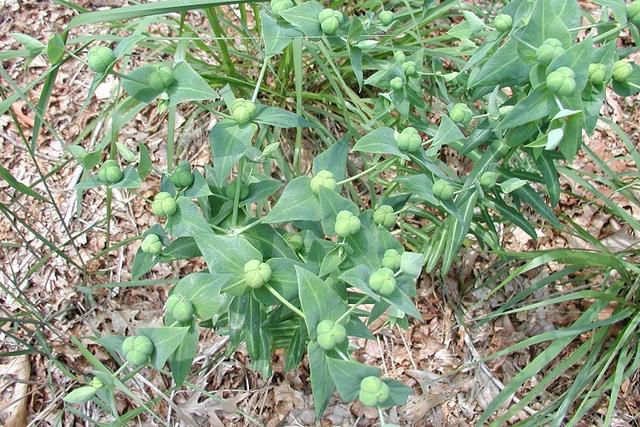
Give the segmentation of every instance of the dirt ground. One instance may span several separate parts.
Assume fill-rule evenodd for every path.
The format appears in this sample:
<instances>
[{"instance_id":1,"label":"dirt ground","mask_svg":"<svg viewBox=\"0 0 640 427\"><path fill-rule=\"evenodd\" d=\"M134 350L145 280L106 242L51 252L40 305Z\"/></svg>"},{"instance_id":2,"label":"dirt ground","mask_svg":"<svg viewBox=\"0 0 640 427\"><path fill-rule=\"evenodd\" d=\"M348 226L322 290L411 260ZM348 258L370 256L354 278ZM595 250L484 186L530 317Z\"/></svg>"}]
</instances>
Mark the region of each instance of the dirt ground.
<instances>
[{"instance_id":1,"label":"dirt ground","mask_svg":"<svg viewBox=\"0 0 640 427\"><path fill-rule=\"evenodd\" d=\"M58 168L38 190L51 191L59 207L14 196L13 188L0 180L0 202L18 214L14 221L4 210L0 222L0 242L1 281L18 280L20 295L9 295L0 289L1 316L19 315L24 300L41 313L51 327L38 331L39 325L24 326L34 333L39 332L48 340L51 354L75 373L89 373L90 367L67 336L84 337L101 334L124 334L136 328L158 324L169 287L163 286L115 289L100 288L100 284L130 280L129 272L137 244L123 246L106 257L94 258L105 246L105 229L101 223L85 233L105 213L104 191L86 191L79 201L73 188L83 172L72 162L66 162L65 146L73 142L109 95L109 80L97 91L95 100L80 114L92 76L80 63L72 61L62 67L46 116L56 133L45 129L32 156L8 113L0 117L0 164L21 182L33 183L39 180L39 170L46 173ZM471 425L508 380L532 359L532 354L525 350L487 363L486 369L468 368L451 375L460 366L533 334L566 324L577 307L566 306L512 321L503 318L475 331L463 328L451 307L456 304L474 304L482 295L465 292L491 273L492 258L489 254L464 252L458 269L447 279L425 276L420 284L417 304L424 319L412 322L408 331L397 328L377 331L377 341L359 341L358 360L382 367L386 375L399 379L416 390L406 406L389 410L389 422L405 425ZM204 331L193 370L195 383L214 394L180 393L173 396L173 409L186 425L256 425L250 419L269 425L313 425L314 419L307 366L286 373L279 353L274 358L274 374L266 379L250 371L248 357L241 347L232 357L222 358L226 338ZM80 425L84 422L70 413L62 415L62 396L74 385L46 355L36 354L0 359L0 425L36 425ZM0 51L19 48L11 32L27 33L44 42L73 16L70 10L46 1L0 0ZM564 196L559 209L609 245L628 238L623 226L599 210ZM111 226L111 242L117 242L138 234L154 221L147 205L133 202L136 196L115 191L114 220ZM153 108L147 108L126 129L122 141L133 147L137 141L145 141L156 163L162 169L166 118ZM616 171L634 168L617 136L602 126L586 144ZM622 126L634 142L640 135L640 117L635 98L622 99L610 93L603 113ZM373 425L378 414L355 403L345 404L334 398L321 425ZM516 231L505 235L504 245L519 250L585 245L571 236L543 234L537 242ZM6 61L1 64L12 80L1 79L5 91L14 84L23 87L48 67L44 60L36 59L27 69L23 61ZM206 117L183 134L193 147L186 153L193 165L209 163ZM29 140L36 118L30 105L36 105L41 84L29 91L29 102L17 101L11 108ZM203 267L194 263L157 266L148 277L160 279L178 277ZM86 276L33 235L36 231L58 247L67 241L68 232L78 234L73 245L65 244L64 252L73 262L86 264ZM625 386L621 397L633 413L640 410L638 383ZM515 290L506 288L469 316L484 314ZM8 323L0 329L0 351L14 351ZM149 392L166 386L163 376L150 373L149 384L138 385ZM158 185L158 178L146 180L138 195L149 197ZM584 156L577 157L574 166L588 170L597 168ZM86 7L115 6L122 1L83 1ZM91 347L100 361L108 363L110 356L95 344ZM523 279L521 286L555 268L551 266ZM117 406L124 412L132 403L120 395ZM94 133L82 141L85 147L95 143ZM29 250L8 243L29 241ZM633 425L629 420L619 419L617 425ZM42 260L37 270L28 270ZM89 414L99 420L99 412Z\"/></svg>"}]
</instances>

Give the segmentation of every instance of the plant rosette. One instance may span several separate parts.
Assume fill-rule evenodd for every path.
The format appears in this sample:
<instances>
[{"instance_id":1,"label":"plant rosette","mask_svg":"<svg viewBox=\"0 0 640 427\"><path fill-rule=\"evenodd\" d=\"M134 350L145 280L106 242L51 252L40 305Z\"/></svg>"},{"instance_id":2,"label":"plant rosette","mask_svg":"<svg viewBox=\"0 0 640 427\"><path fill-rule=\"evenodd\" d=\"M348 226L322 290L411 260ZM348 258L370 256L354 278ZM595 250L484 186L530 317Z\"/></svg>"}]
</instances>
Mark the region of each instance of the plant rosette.
<instances>
[{"instance_id":1,"label":"plant rosette","mask_svg":"<svg viewBox=\"0 0 640 427\"><path fill-rule=\"evenodd\" d=\"M167 300L165 304L165 312L178 322L184 324L192 321L195 310L192 302L189 298L173 293Z\"/></svg>"},{"instance_id":2,"label":"plant rosette","mask_svg":"<svg viewBox=\"0 0 640 427\"><path fill-rule=\"evenodd\" d=\"M445 180L442 179L435 181L432 187L432 193L438 200L445 201L451 200L453 198L455 191L454 187Z\"/></svg>"},{"instance_id":3,"label":"plant rosette","mask_svg":"<svg viewBox=\"0 0 640 427\"><path fill-rule=\"evenodd\" d=\"M138 336L130 336L125 339L122 344L122 351L128 364L132 367L141 366L147 364L154 350L154 345L148 337L140 335Z\"/></svg>"},{"instance_id":4,"label":"plant rosette","mask_svg":"<svg viewBox=\"0 0 640 427\"><path fill-rule=\"evenodd\" d=\"M340 237L348 237L358 233L361 227L361 223L360 219L351 212L346 210L338 212L336 216L335 225L335 233Z\"/></svg>"},{"instance_id":5,"label":"plant rosette","mask_svg":"<svg viewBox=\"0 0 640 427\"><path fill-rule=\"evenodd\" d=\"M493 26L497 31L501 32L505 32L511 29L512 25L512 18L510 15L504 14L500 14L495 17L495 18L493 22Z\"/></svg>"},{"instance_id":6,"label":"plant rosette","mask_svg":"<svg viewBox=\"0 0 640 427\"><path fill-rule=\"evenodd\" d=\"M149 86L155 91L164 91L170 87L174 83L175 79L173 70L170 66L166 65L160 65L154 70L149 74L148 79Z\"/></svg>"},{"instance_id":7,"label":"plant rosette","mask_svg":"<svg viewBox=\"0 0 640 427\"><path fill-rule=\"evenodd\" d=\"M417 130L413 127L408 127L403 129L401 133L397 135L396 140L397 145L400 150L411 153L414 153L420 150L422 146L422 139L420 135Z\"/></svg>"},{"instance_id":8,"label":"plant rosette","mask_svg":"<svg viewBox=\"0 0 640 427\"><path fill-rule=\"evenodd\" d=\"M230 104L230 110L232 119L236 121L238 124L243 125L251 121L255 115L257 110L257 107L255 103L249 100L242 98L237 98Z\"/></svg>"},{"instance_id":9,"label":"plant rosette","mask_svg":"<svg viewBox=\"0 0 640 427\"><path fill-rule=\"evenodd\" d=\"M266 284L271 278L272 274L272 270L269 265L258 260L254 259L247 262L244 266L244 280L247 285L251 288L256 289L260 288Z\"/></svg>"},{"instance_id":10,"label":"plant rosette","mask_svg":"<svg viewBox=\"0 0 640 427\"><path fill-rule=\"evenodd\" d=\"M394 209L389 205L383 205L374 211L373 218L375 224L382 226L387 229L392 229L396 222L396 215Z\"/></svg>"},{"instance_id":11,"label":"plant rosette","mask_svg":"<svg viewBox=\"0 0 640 427\"><path fill-rule=\"evenodd\" d=\"M553 38L547 38L542 44L536 51L536 60L541 64L546 66L550 64L554 60L562 54L565 50L560 40Z\"/></svg>"},{"instance_id":12,"label":"plant rosette","mask_svg":"<svg viewBox=\"0 0 640 427\"><path fill-rule=\"evenodd\" d=\"M123 173L118 164L116 160L106 160L98 171L98 179L103 183L108 185L112 185L117 183L121 181L123 177Z\"/></svg>"},{"instance_id":13,"label":"plant rosette","mask_svg":"<svg viewBox=\"0 0 640 427\"><path fill-rule=\"evenodd\" d=\"M87 53L87 61L89 68L93 71L97 73L103 73L107 71L112 63L115 62L116 58L114 54L112 49L102 46L93 46Z\"/></svg>"},{"instance_id":14,"label":"plant rosette","mask_svg":"<svg viewBox=\"0 0 640 427\"><path fill-rule=\"evenodd\" d=\"M373 376L369 376L361 380L359 394L359 399L365 407L378 407L390 397L390 389L388 385L383 382L380 378Z\"/></svg>"},{"instance_id":15,"label":"plant rosette","mask_svg":"<svg viewBox=\"0 0 640 427\"><path fill-rule=\"evenodd\" d=\"M461 103L457 103L451 108L450 113L450 117L453 122L457 124L462 126L466 125L471 122L473 117L473 113L469 107L465 104Z\"/></svg>"},{"instance_id":16,"label":"plant rosette","mask_svg":"<svg viewBox=\"0 0 640 427\"><path fill-rule=\"evenodd\" d=\"M331 320L324 320L318 324L316 332L317 334L317 343L323 350L328 351L332 350L347 340L347 332L344 326Z\"/></svg>"},{"instance_id":17,"label":"plant rosette","mask_svg":"<svg viewBox=\"0 0 640 427\"><path fill-rule=\"evenodd\" d=\"M375 292L383 296L387 296L393 293L396 288L396 281L394 271L387 267L383 267L371 274L368 281L370 288Z\"/></svg>"},{"instance_id":18,"label":"plant rosette","mask_svg":"<svg viewBox=\"0 0 640 427\"><path fill-rule=\"evenodd\" d=\"M402 255L395 249L389 249L385 251L385 252L381 263L383 267L387 268L391 270L396 271L400 268Z\"/></svg>"},{"instance_id":19,"label":"plant rosette","mask_svg":"<svg viewBox=\"0 0 640 427\"><path fill-rule=\"evenodd\" d=\"M569 96L575 93L576 88L575 73L570 67L561 67L556 70L548 74L546 78L546 84L548 89L553 93L560 96Z\"/></svg>"},{"instance_id":20,"label":"plant rosette","mask_svg":"<svg viewBox=\"0 0 640 427\"><path fill-rule=\"evenodd\" d=\"M340 25L344 20L343 14L339 11L329 8L325 8L319 13L318 18L319 23L322 31L325 35L335 35Z\"/></svg>"},{"instance_id":21,"label":"plant rosette","mask_svg":"<svg viewBox=\"0 0 640 427\"><path fill-rule=\"evenodd\" d=\"M162 243L159 236L155 234L151 233L145 236L141 244L140 249L145 253L153 255L157 255L161 253L162 247Z\"/></svg>"},{"instance_id":22,"label":"plant rosette","mask_svg":"<svg viewBox=\"0 0 640 427\"><path fill-rule=\"evenodd\" d=\"M633 73L633 68L632 64L623 60L621 60L614 63L613 70L613 79L617 82L621 83L625 83Z\"/></svg>"},{"instance_id":23,"label":"plant rosette","mask_svg":"<svg viewBox=\"0 0 640 427\"><path fill-rule=\"evenodd\" d=\"M170 216L177 211L177 204L174 198L170 193L166 192L159 192L155 197L151 207L152 213L157 216L162 217Z\"/></svg>"},{"instance_id":24,"label":"plant rosette","mask_svg":"<svg viewBox=\"0 0 640 427\"><path fill-rule=\"evenodd\" d=\"M327 188L332 191L336 189L337 183L332 172L325 170L321 170L314 176L312 178L310 182L311 189L314 194L318 195L321 187Z\"/></svg>"}]
</instances>

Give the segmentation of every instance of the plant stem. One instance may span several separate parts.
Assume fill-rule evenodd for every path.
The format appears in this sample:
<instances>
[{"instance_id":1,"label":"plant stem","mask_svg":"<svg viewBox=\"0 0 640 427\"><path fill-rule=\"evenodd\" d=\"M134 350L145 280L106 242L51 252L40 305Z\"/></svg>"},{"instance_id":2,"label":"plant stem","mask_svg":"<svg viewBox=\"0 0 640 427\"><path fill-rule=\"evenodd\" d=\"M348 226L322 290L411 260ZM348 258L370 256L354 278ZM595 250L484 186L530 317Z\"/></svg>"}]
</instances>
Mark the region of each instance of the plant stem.
<instances>
[{"instance_id":1,"label":"plant stem","mask_svg":"<svg viewBox=\"0 0 640 427\"><path fill-rule=\"evenodd\" d=\"M170 174L173 170L174 164L175 162L174 158L175 150L175 133L176 111L176 106L169 108L168 114L167 135L167 172Z\"/></svg>"},{"instance_id":2,"label":"plant stem","mask_svg":"<svg viewBox=\"0 0 640 427\"><path fill-rule=\"evenodd\" d=\"M348 356L345 355L342 351L337 348L335 348L336 352L340 355L343 360L348 361L350 360Z\"/></svg>"},{"instance_id":3,"label":"plant stem","mask_svg":"<svg viewBox=\"0 0 640 427\"><path fill-rule=\"evenodd\" d=\"M209 23L216 38L219 47L222 54L223 60L228 70L230 75L234 76L237 75L235 68L231 60L225 38L223 35L222 29L218 20L218 17L214 7L210 7L205 9L205 13L209 21Z\"/></svg>"},{"instance_id":4,"label":"plant stem","mask_svg":"<svg viewBox=\"0 0 640 427\"><path fill-rule=\"evenodd\" d=\"M128 366L128 362L126 360L125 363L116 370L112 375L112 377L116 377Z\"/></svg>"},{"instance_id":5,"label":"plant stem","mask_svg":"<svg viewBox=\"0 0 640 427\"><path fill-rule=\"evenodd\" d=\"M268 59L265 57L262 65L256 85L254 89L254 90L251 101L255 102L259 93L260 87L266 71L268 64Z\"/></svg>"},{"instance_id":6,"label":"plant stem","mask_svg":"<svg viewBox=\"0 0 640 427\"><path fill-rule=\"evenodd\" d=\"M233 230L233 234L238 235L251 229L261 224L262 224L263 218L260 218L252 223L240 228Z\"/></svg>"},{"instance_id":7,"label":"plant stem","mask_svg":"<svg viewBox=\"0 0 640 427\"><path fill-rule=\"evenodd\" d=\"M337 182L337 185L342 185L351 182L360 178L379 168L385 168L395 160L395 158L390 158L380 163L377 163L365 170L349 178L347 178L341 181Z\"/></svg>"},{"instance_id":8,"label":"plant stem","mask_svg":"<svg viewBox=\"0 0 640 427\"><path fill-rule=\"evenodd\" d=\"M611 35L616 34L628 26L626 25L619 25L606 32L601 34L598 36L594 38L594 42L597 42L601 40L605 39Z\"/></svg>"},{"instance_id":9,"label":"plant stem","mask_svg":"<svg viewBox=\"0 0 640 427\"><path fill-rule=\"evenodd\" d=\"M234 229L237 225L237 221L239 206L239 202L241 190L242 180L244 172L245 160L246 159L242 158L239 163L238 171L238 175L235 181L235 189L233 210L231 224Z\"/></svg>"},{"instance_id":10,"label":"plant stem","mask_svg":"<svg viewBox=\"0 0 640 427\"><path fill-rule=\"evenodd\" d=\"M381 408L379 407L377 408L380 421L381 425L381 427L386 427L387 425L385 421L384 415Z\"/></svg>"},{"instance_id":11,"label":"plant stem","mask_svg":"<svg viewBox=\"0 0 640 427\"><path fill-rule=\"evenodd\" d=\"M292 304L286 299L277 291L270 286L269 284L264 284L265 288L270 292L282 303L288 308L303 319L306 320L306 319L303 312Z\"/></svg>"},{"instance_id":12,"label":"plant stem","mask_svg":"<svg viewBox=\"0 0 640 427\"><path fill-rule=\"evenodd\" d=\"M353 305L335 321L335 323L339 323L346 318L361 304L368 298L368 295L365 295Z\"/></svg>"}]
</instances>

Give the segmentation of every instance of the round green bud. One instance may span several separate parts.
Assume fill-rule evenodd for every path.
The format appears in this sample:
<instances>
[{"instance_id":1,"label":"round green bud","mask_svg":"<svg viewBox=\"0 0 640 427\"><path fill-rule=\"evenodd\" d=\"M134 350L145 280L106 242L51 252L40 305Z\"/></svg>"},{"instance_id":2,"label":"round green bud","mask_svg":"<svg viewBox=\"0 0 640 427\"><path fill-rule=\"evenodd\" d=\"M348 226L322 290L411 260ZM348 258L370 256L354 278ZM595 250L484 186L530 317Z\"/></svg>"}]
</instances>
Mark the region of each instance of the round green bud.
<instances>
[{"instance_id":1,"label":"round green bud","mask_svg":"<svg viewBox=\"0 0 640 427\"><path fill-rule=\"evenodd\" d=\"M98 171L98 177L101 182L111 185L121 181L123 177L123 173L118 164L115 160L106 160Z\"/></svg>"},{"instance_id":2,"label":"round green bud","mask_svg":"<svg viewBox=\"0 0 640 427\"><path fill-rule=\"evenodd\" d=\"M271 0L270 4L272 12L272 13L276 15L283 11L284 11L294 6L294 4L292 0Z\"/></svg>"},{"instance_id":3,"label":"round green bud","mask_svg":"<svg viewBox=\"0 0 640 427\"><path fill-rule=\"evenodd\" d=\"M419 151L422 145L422 139L418 132L415 128L411 127L407 127L397 136L396 141L398 148L403 151L410 152L414 152Z\"/></svg>"},{"instance_id":4,"label":"round green bud","mask_svg":"<svg viewBox=\"0 0 640 427\"><path fill-rule=\"evenodd\" d=\"M613 70L613 78L615 81L623 83L627 81L629 77L633 74L633 68L632 64L623 60L621 60L614 63Z\"/></svg>"},{"instance_id":5,"label":"round green bud","mask_svg":"<svg viewBox=\"0 0 640 427\"><path fill-rule=\"evenodd\" d=\"M171 182L178 188L186 188L190 186L194 181L194 177L187 163L183 163L176 168L176 169L169 177Z\"/></svg>"},{"instance_id":6,"label":"round green bud","mask_svg":"<svg viewBox=\"0 0 640 427\"><path fill-rule=\"evenodd\" d=\"M260 288L270 280L272 274L272 270L269 265L258 260L254 259L247 262L244 266L244 279L248 286L255 289Z\"/></svg>"},{"instance_id":7,"label":"round green bud","mask_svg":"<svg viewBox=\"0 0 640 427\"><path fill-rule=\"evenodd\" d=\"M151 210L154 215L162 217L169 216L176 212L177 208L177 204L175 200L171 194L164 192L159 192L152 203Z\"/></svg>"},{"instance_id":8,"label":"round green bud","mask_svg":"<svg viewBox=\"0 0 640 427\"><path fill-rule=\"evenodd\" d=\"M98 389L98 388L89 385L76 388L67 394L63 399L65 402L75 404L83 404L91 400L95 395Z\"/></svg>"},{"instance_id":9,"label":"round green bud","mask_svg":"<svg viewBox=\"0 0 640 427\"><path fill-rule=\"evenodd\" d=\"M149 74L148 79L149 86L155 91L165 91L175 80L174 74L172 68L166 65L161 65Z\"/></svg>"},{"instance_id":10,"label":"round green bud","mask_svg":"<svg viewBox=\"0 0 640 427\"><path fill-rule=\"evenodd\" d=\"M293 250L297 252L301 250L302 249L304 245L304 241L303 237L299 234L295 234L291 233L285 236L285 239Z\"/></svg>"},{"instance_id":11,"label":"round green bud","mask_svg":"<svg viewBox=\"0 0 640 427\"><path fill-rule=\"evenodd\" d=\"M337 31L344 18L342 13L338 11L332 9L326 8L319 13L318 18L322 32L327 35L334 35Z\"/></svg>"},{"instance_id":12,"label":"round green bud","mask_svg":"<svg viewBox=\"0 0 640 427\"><path fill-rule=\"evenodd\" d=\"M395 17L394 13L392 11L384 10L379 13L379 18L381 23L386 26L390 25L393 21L394 21Z\"/></svg>"},{"instance_id":13,"label":"round green bud","mask_svg":"<svg viewBox=\"0 0 640 427\"><path fill-rule=\"evenodd\" d=\"M109 67L116 59L112 49L102 46L94 46L88 51L87 56L87 61L89 68L93 71L97 73L104 73Z\"/></svg>"},{"instance_id":14,"label":"round green bud","mask_svg":"<svg viewBox=\"0 0 640 427\"><path fill-rule=\"evenodd\" d=\"M473 114L470 108L465 104L461 103L457 103L451 108L450 113L450 117L453 122L460 125L466 125L473 119Z\"/></svg>"},{"instance_id":15,"label":"round green bud","mask_svg":"<svg viewBox=\"0 0 640 427\"><path fill-rule=\"evenodd\" d=\"M336 187L337 183L332 172L325 170L321 170L311 179L310 184L313 193L319 195L320 187L324 187L328 189L333 191Z\"/></svg>"},{"instance_id":16,"label":"round green bud","mask_svg":"<svg viewBox=\"0 0 640 427\"><path fill-rule=\"evenodd\" d=\"M125 339L122 345L122 352L125 356L125 358L131 367L137 367L146 364L154 350L154 345L148 337L144 336L130 336Z\"/></svg>"},{"instance_id":17,"label":"round green bud","mask_svg":"<svg viewBox=\"0 0 640 427\"><path fill-rule=\"evenodd\" d=\"M433 183L432 191L433 195L438 199L442 201L447 201L452 199L455 191L454 187L450 185L445 179L440 179Z\"/></svg>"},{"instance_id":18,"label":"round green bud","mask_svg":"<svg viewBox=\"0 0 640 427\"><path fill-rule=\"evenodd\" d=\"M232 103L230 107L231 117L239 124L245 124L249 122L254 116L256 112L257 108L254 102L247 100L243 98L236 98Z\"/></svg>"},{"instance_id":19,"label":"round green bud","mask_svg":"<svg viewBox=\"0 0 640 427\"><path fill-rule=\"evenodd\" d=\"M599 63L591 63L588 68L588 76L589 80L593 85L597 86L601 85L605 82L606 78L606 65Z\"/></svg>"},{"instance_id":20,"label":"round green bud","mask_svg":"<svg viewBox=\"0 0 640 427\"><path fill-rule=\"evenodd\" d=\"M417 70L416 65L414 61L404 61L401 66L403 70L406 77L413 77L417 75Z\"/></svg>"},{"instance_id":21,"label":"round green bud","mask_svg":"<svg viewBox=\"0 0 640 427\"><path fill-rule=\"evenodd\" d=\"M99 389L103 387L104 385L103 381L98 378L99 377L94 377L90 383L89 385L97 389Z\"/></svg>"},{"instance_id":22,"label":"round green bud","mask_svg":"<svg viewBox=\"0 0 640 427\"><path fill-rule=\"evenodd\" d=\"M495 17L495 18L493 22L493 25L496 30L500 32L505 32L512 28L512 18L510 15L506 14L500 14Z\"/></svg>"},{"instance_id":23,"label":"round green bud","mask_svg":"<svg viewBox=\"0 0 640 427\"><path fill-rule=\"evenodd\" d=\"M335 232L338 236L343 237L347 237L355 234L359 231L361 226L361 222L359 218L349 211L345 210L338 212L335 222Z\"/></svg>"},{"instance_id":24,"label":"round green bud","mask_svg":"<svg viewBox=\"0 0 640 427\"><path fill-rule=\"evenodd\" d=\"M634 25L639 26L640 26L640 0L635 0L628 5L627 10L627 15L629 19Z\"/></svg>"},{"instance_id":25,"label":"round green bud","mask_svg":"<svg viewBox=\"0 0 640 427\"><path fill-rule=\"evenodd\" d=\"M324 320L317 325L317 343L323 350L328 351L333 349L338 345L344 342L347 338L347 332L344 326L331 320Z\"/></svg>"},{"instance_id":26,"label":"round green bud","mask_svg":"<svg viewBox=\"0 0 640 427\"><path fill-rule=\"evenodd\" d=\"M142 242L140 247L143 253L147 253L153 255L157 255L161 252L162 248L162 243L158 235L152 233L146 235Z\"/></svg>"},{"instance_id":27,"label":"round green bud","mask_svg":"<svg viewBox=\"0 0 640 427\"><path fill-rule=\"evenodd\" d=\"M396 90L402 90L402 89L404 86L404 80L401 78L403 77L393 77L395 78L391 79L389 84L390 84L391 89Z\"/></svg>"},{"instance_id":28,"label":"round green bud","mask_svg":"<svg viewBox=\"0 0 640 427\"><path fill-rule=\"evenodd\" d=\"M194 314L194 307L192 301L188 298L182 295L174 293L170 295L165 304L165 312L173 317L177 321L181 323L191 322Z\"/></svg>"},{"instance_id":29,"label":"round green bud","mask_svg":"<svg viewBox=\"0 0 640 427\"><path fill-rule=\"evenodd\" d=\"M247 198L249 194L249 188L243 182L236 179L230 183L225 187L225 194L229 199L234 200L235 197L236 185L241 185L240 192L240 196L239 200L243 200Z\"/></svg>"},{"instance_id":30,"label":"round green bud","mask_svg":"<svg viewBox=\"0 0 640 427\"><path fill-rule=\"evenodd\" d=\"M396 271L400 268L401 264L401 254L395 249L389 249L384 252L382 262L382 266L391 270Z\"/></svg>"},{"instance_id":31,"label":"round green bud","mask_svg":"<svg viewBox=\"0 0 640 427\"><path fill-rule=\"evenodd\" d=\"M575 92L576 88L575 74L571 68L567 67L561 67L556 70L548 74L546 78L546 84L548 89L553 93L560 96L570 96Z\"/></svg>"},{"instance_id":32,"label":"round green bud","mask_svg":"<svg viewBox=\"0 0 640 427\"><path fill-rule=\"evenodd\" d=\"M394 58L396 61L401 63L404 62L404 61L406 57L403 51L396 51L394 54Z\"/></svg>"},{"instance_id":33,"label":"round green bud","mask_svg":"<svg viewBox=\"0 0 640 427\"><path fill-rule=\"evenodd\" d=\"M396 222L396 216L393 208L389 205L383 205L374 211L373 218L375 224L380 225L387 229L392 229Z\"/></svg>"},{"instance_id":34,"label":"round green bud","mask_svg":"<svg viewBox=\"0 0 640 427\"><path fill-rule=\"evenodd\" d=\"M380 405L390 397L390 387L379 378L374 376L370 376L363 379L360 384L359 399L366 407L376 407Z\"/></svg>"},{"instance_id":35,"label":"round green bud","mask_svg":"<svg viewBox=\"0 0 640 427\"><path fill-rule=\"evenodd\" d=\"M565 51L563 47L561 42L557 39L553 38L547 38L542 44L536 51L536 59L539 63L544 65L548 65Z\"/></svg>"},{"instance_id":36,"label":"round green bud","mask_svg":"<svg viewBox=\"0 0 640 427\"><path fill-rule=\"evenodd\" d=\"M483 189L488 190L494 188L497 182L498 176L499 178L499 173L498 173L494 171L487 171L482 174L479 179L479 182Z\"/></svg>"},{"instance_id":37,"label":"round green bud","mask_svg":"<svg viewBox=\"0 0 640 427\"><path fill-rule=\"evenodd\" d=\"M396 286L396 281L393 270L387 267L383 267L371 274L368 281L370 288L375 292L381 295L386 296L390 295L395 290Z\"/></svg>"}]
</instances>

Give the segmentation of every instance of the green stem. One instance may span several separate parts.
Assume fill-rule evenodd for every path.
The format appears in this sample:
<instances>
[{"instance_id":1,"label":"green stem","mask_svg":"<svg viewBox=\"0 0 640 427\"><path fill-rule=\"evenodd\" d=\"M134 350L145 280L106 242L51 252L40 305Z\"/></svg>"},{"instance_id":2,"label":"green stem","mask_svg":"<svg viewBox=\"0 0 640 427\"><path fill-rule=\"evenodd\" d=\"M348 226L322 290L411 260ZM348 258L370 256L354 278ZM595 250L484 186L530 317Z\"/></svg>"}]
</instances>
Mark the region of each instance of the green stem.
<instances>
[{"instance_id":1,"label":"green stem","mask_svg":"<svg viewBox=\"0 0 640 427\"><path fill-rule=\"evenodd\" d=\"M176 106L170 108L168 112L167 145L166 152L167 150L167 172L170 174L173 170L174 165L175 161L174 159L175 153L175 134L176 112Z\"/></svg>"},{"instance_id":2,"label":"green stem","mask_svg":"<svg viewBox=\"0 0 640 427\"><path fill-rule=\"evenodd\" d=\"M335 321L335 323L339 323L350 315L354 310L358 308L358 306L366 301L369 295L365 295L353 305Z\"/></svg>"},{"instance_id":3,"label":"green stem","mask_svg":"<svg viewBox=\"0 0 640 427\"><path fill-rule=\"evenodd\" d=\"M262 65L256 85L254 89L254 90L251 101L255 102L259 93L260 87L266 71L268 64L268 59L265 57Z\"/></svg>"},{"instance_id":4,"label":"green stem","mask_svg":"<svg viewBox=\"0 0 640 427\"><path fill-rule=\"evenodd\" d=\"M125 363L118 368L112 375L112 377L116 377L128 366L128 362L126 360Z\"/></svg>"},{"instance_id":5,"label":"green stem","mask_svg":"<svg viewBox=\"0 0 640 427\"><path fill-rule=\"evenodd\" d=\"M237 220L238 214L241 189L242 182L242 178L244 174L245 159L243 157L239 163L239 167L238 175L235 181L235 187L234 202L231 223L233 229L237 226Z\"/></svg>"},{"instance_id":6,"label":"green stem","mask_svg":"<svg viewBox=\"0 0 640 427\"><path fill-rule=\"evenodd\" d=\"M110 239L110 227L112 212L112 190L110 186L107 186L106 195L106 236L105 249L109 251Z\"/></svg>"},{"instance_id":7,"label":"green stem","mask_svg":"<svg viewBox=\"0 0 640 427\"><path fill-rule=\"evenodd\" d=\"M269 284L264 284L265 288L270 292L283 304L293 312L299 316L303 319L306 320L304 313L299 309L292 304L286 299L277 291L270 286Z\"/></svg>"},{"instance_id":8,"label":"green stem","mask_svg":"<svg viewBox=\"0 0 640 427\"><path fill-rule=\"evenodd\" d=\"M377 169L386 167L394 161L395 161L395 158L390 158L380 163L377 163L365 170L349 178L347 178L341 181L337 182L337 185L342 185L351 182L360 178L364 176Z\"/></svg>"},{"instance_id":9,"label":"green stem","mask_svg":"<svg viewBox=\"0 0 640 427\"><path fill-rule=\"evenodd\" d=\"M381 408L379 407L377 408L380 421L381 425L381 427L386 427L387 425L385 421L384 415Z\"/></svg>"},{"instance_id":10,"label":"green stem","mask_svg":"<svg viewBox=\"0 0 640 427\"><path fill-rule=\"evenodd\" d=\"M594 42L597 42L606 38L621 31L622 30L628 26L626 25L619 25L606 32L601 34L598 36L594 38Z\"/></svg>"},{"instance_id":11,"label":"green stem","mask_svg":"<svg viewBox=\"0 0 640 427\"><path fill-rule=\"evenodd\" d=\"M348 356L345 355L342 351L337 348L335 348L336 352L340 355L343 360L348 361L350 360Z\"/></svg>"},{"instance_id":12,"label":"green stem","mask_svg":"<svg viewBox=\"0 0 640 427\"><path fill-rule=\"evenodd\" d=\"M223 60L228 70L230 75L234 76L237 74L234 66L231 60L226 42L226 38L223 34L222 28L219 23L217 14L214 6L209 8L205 9L205 13L208 19L213 32L217 40L218 45L222 54Z\"/></svg>"},{"instance_id":13,"label":"green stem","mask_svg":"<svg viewBox=\"0 0 640 427\"><path fill-rule=\"evenodd\" d=\"M251 229L257 226L262 224L263 220L263 218L257 220L252 223L240 228L233 230L233 234L238 235Z\"/></svg>"}]
</instances>

